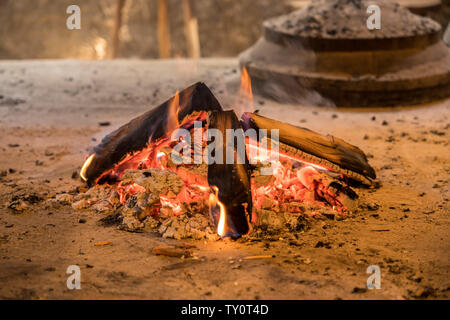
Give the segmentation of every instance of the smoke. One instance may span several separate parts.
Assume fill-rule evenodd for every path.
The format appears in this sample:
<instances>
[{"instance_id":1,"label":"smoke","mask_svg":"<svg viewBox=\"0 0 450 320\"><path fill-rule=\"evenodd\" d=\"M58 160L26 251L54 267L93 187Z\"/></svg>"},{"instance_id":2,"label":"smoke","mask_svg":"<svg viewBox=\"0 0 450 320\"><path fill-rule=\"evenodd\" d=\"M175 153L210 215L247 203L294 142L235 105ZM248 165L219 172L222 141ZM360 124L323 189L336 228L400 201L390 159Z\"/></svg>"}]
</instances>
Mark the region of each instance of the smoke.
<instances>
[{"instance_id":1,"label":"smoke","mask_svg":"<svg viewBox=\"0 0 450 320\"><path fill-rule=\"evenodd\" d=\"M333 101L324 97L319 93L312 89L304 87L298 83L294 78L281 78L274 74L271 78L260 85L256 92L259 92L278 102L305 105L329 107L336 107Z\"/></svg>"},{"instance_id":2,"label":"smoke","mask_svg":"<svg viewBox=\"0 0 450 320\"><path fill-rule=\"evenodd\" d=\"M334 102L326 98L312 88L311 81L302 76L309 76L316 71L316 55L313 51L303 47L298 41L285 41L282 46L267 41L262 37L254 46L242 53L239 59L241 65L248 66L254 92L269 97L277 102L331 107L335 107ZM251 75L259 74L257 77Z\"/></svg>"}]
</instances>

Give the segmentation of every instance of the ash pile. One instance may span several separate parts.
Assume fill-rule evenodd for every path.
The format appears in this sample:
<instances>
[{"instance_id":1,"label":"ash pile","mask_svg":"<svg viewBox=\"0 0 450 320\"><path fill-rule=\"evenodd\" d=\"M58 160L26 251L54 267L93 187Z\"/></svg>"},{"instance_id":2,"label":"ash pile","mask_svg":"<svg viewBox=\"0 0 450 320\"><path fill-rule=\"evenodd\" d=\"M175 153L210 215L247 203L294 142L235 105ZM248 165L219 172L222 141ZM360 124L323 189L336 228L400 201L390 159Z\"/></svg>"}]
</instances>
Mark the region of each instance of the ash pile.
<instances>
[{"instance_id":1,"label":"ash pile","mask_svg":"<svg viewBox=\"0 0 450 320\"><path fill-rule=\"evenodd\" d=\"M258 93L283 102L298 102L323 105L334 105L344 107L373 107L420 104L448 97L450 93L450 50L441 39L442 28L440 24L429 18L413 14L407 9L391 1L381 0L374 1L364 0L326 0L313 2L306 7L287 15L269 19L263 23L263 35L256 44L241 54L239 59L241 66L246 68L252 79L253 89ZM378 6L380 14L379 26L372 19L370 27L368 21L370 17L366 10L372 5Z\"/></svg>"}]
</instances>

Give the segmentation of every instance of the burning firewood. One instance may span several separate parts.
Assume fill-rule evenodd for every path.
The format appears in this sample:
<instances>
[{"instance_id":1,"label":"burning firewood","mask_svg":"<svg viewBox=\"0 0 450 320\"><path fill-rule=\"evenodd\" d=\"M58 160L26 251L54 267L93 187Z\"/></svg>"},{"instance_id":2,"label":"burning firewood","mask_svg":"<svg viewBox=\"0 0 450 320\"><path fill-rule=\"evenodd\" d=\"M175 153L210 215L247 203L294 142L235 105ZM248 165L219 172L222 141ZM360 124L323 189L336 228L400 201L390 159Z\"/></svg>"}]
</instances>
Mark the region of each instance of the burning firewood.
<instances>
[{"instance_id":1,"label":"burning firewood","mask_svg":"<svg viewBox=\"0 0 450 320\"><path fill-rule=\"evenodd\" d=\"M111 241L107 240L105 241L101 241L94 243L94 246L105 246L111 244Z\"/></svg>"},{"instance_id":2,"label":"burning firewood","mask_svg":"<svg viewBox=\"0 0 450 320\"><path fill-rule=\"evenodd\" d=\"M245 260L253 260L266 259L270 259L275 257L272 255L259 255L257 256L247 256L242 259Z\"/></svg>"},{"instance_id":3,"label":"burning firewood","mask_svg":"<svg viewBox=\"0 0 450 320\"><path fill-rule=\"evenodd\" d=\"M181 122L186 116L196 111L200 111L223 110L220 104L205 84L199 82L185 89L159 106L136 118L106 136L99 145L94 148L95 153L92 155L88 165L84 167L81 173L81 177L91 186L99 176L121 160L127 154L143 149L151 140L155 140L165 135L170 120L176 123Z\"/></svg>"},{"instance_id":4,"label":"burning firewood","mask_svg":"<svg viewBox=\"0 0 450 320\"><path fill-rule=\"evenodd\" d=\"M317 164L348 177L366 184L372 184L372 179L376 178L375 170L369 165L366 155L359 148L348 143L343 140L330 135L324 136L308 129L295 126L258 115L254 113L245 113L242 118L244 128L267 129L269 138L272 129L279 129L280 150L301 158L308 162Z\"/></svg>"},{"instance_id":5,"label":"burning firewood","mask_svg":"<svg viewBox=\"0 0 450 320\"><path fill-rule=\"evenodd\" d=\"M173 246L163 245L158 245L160 246L156 246L152 249L152 253L155 255L162 255L171 257L184 258L182 257L187 258L192 256L193 254L192 250L189 249L179 248Z\"/></svg>"},{"instance_id":6,"label":"burning firewood","mask_svg":"<svg viewBox=\"0 0 450 320\"><path fill-rule=\"evenodd\" d=\"M208 88L203 83L198 83L180 92L158 107L136 118L105 137L85 163L80 174L87 183L96 185L84 194L77 196L71 207L78 210L89 208L101 212L111 212L120 229L137 232L148 228L159 233L163 238L175 238L213 239L229 236L235 237L247 234L254 227L266 232L297 231L305 229L305 217L344 215L357 207L357 194L347 186L349 178L369 185L376 176L365 155L360 149L340 139L330 136L326 137L312 131L246 112L241 122L233 111L223 111L219 103ZM276 134L274 130L279 130L279 149L272 145ZM263 135L261 128L269 133L265 139L260 139ZM270 141L270 151L265 143Z\"/></svg>"},{"instance_id":7,"label":"burning firewood","mask_svg":"<svg viewBox=\"0 0 450 320\"><path fill-rule=\"evenodd\" d=\"M208 182L210 186L214 186L218 188L218 199L223 205L226 211L227 220L224 224L232 225L237 232L241 235L248 233L249 228L247 215L251 218L252 206L252 201L249 176L248 160L246 157L243 164L239 164L233 161L233 164L227 164L224 158L222 164L210 164L208 168ZM220 112L209 112L209 128L219 129L223 137L227 136L224 132L228 129L237 129L242 128L234 111L224 111ZM222 155L225 156L227 151L226 145L231 141L223 141L222 145L217 148L222 148ZM236 160L237 155L236 144L233 155ZM245 141L243 137L241 141Z\"/></svg>"}]
</instances>

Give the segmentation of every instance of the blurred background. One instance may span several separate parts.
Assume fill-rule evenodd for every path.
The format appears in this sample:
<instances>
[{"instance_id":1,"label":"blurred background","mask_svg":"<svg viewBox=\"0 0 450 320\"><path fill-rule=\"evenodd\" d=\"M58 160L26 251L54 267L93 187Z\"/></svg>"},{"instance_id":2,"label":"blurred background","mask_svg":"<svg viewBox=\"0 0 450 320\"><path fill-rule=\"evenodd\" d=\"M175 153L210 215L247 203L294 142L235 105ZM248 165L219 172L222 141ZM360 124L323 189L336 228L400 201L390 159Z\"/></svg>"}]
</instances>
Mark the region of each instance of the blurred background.
<instances>
[{"instance_id":1,"label":"blurred background","mask_svg":"<svg viewBox=\"0 0 450 320\"><path fill-rule=\"evenodd\" d=\"M57 0L0 0L0 58L19 59L42 58L66 58L97 59L106 58L110 53L118 1L114 0ZM192 12L197 17L201 56L207 57L216 56L235 56L256 41L260 35L262 20L291 11L288 1L270 0L191 0ZM188 53L186 40L182 0L125 0L121 11L122 21L119 33L120 45L116 57L131 58L158 58L158 15L159 7L165 3L167 7L167 24L169 29L170 57L186 57ZM73 3L81 7L81 30L72 31L66 28L66 8Z\"/></svg>"},{"instance_id":2,"label":"blurred background","mask_svg":"<svg viewBox=\"0 0 450 320\"><path fill-rule=\"evenodd\" d=\"M261 35L263 19L290 12L305 5L309 1L277 0L106 0L32 0L0 0L0 59L49 59L72 58L80 59L131 58L226 57L235 56L253 44ZM450 18L450 0L441 0L441 7L420 12L438 21L445 29ZM81 7L81 30L67 30L66 25L67 14L66 8L73 3ZM417 3L432 2L436 0L399 0L399 2Z\"/></svg>"}]
</instances>

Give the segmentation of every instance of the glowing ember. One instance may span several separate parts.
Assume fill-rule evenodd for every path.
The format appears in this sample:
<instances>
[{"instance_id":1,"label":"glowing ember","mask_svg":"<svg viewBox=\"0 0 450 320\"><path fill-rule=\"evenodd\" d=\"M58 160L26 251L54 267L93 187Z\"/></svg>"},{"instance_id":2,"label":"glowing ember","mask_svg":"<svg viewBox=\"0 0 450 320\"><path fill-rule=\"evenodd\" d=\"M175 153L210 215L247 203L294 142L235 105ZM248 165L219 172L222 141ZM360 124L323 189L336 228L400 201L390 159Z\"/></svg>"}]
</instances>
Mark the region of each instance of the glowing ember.
<instances>
[{"instance_id":1,"label":"glowing ember","mask_svg":"<svg viewBox=\"0 0 450 320\"><path fill-rule=\"evenodd\" d=\"M175 215L179 215L182 211L182 209L178 203L171 201L172 200L162 196L160 196L160 201L162 206L170 207Z\"/></svg>"},{"instance_id":2,"label":"glowing ember","mask_svg":"<svg viewBox=\"0 0 450 320\"><path fill-rule=\"evenodd\" d=\"M279 161L273 176L267 177L268 181L258 184L257 179L263 176L257 177L252 180L252 188L253 204L256 211L261 209L288 212L301 212L302 205L310 205L316 209L323 208L328 204L334 210L342 214L346 213L348 209L345 202L348 198L346 194L340 194L343 190L342 186L336 182L326 174L307 164L296 162ZM313 210L307 213L312 216L317 213Z\"/></svg>"},{"instance_id":3,"label":"glowing ember","mask_svg":"<svg viewBox=\"0 0 450 320\"><path fill-rule=\"evenodd\" d=\"M218 203L217 203L220 208L220 216L218 225L217 230L217 232L222 238L225 234L225 227L226 211L224 206L219 200Z\"/></svg>"}]
</instances>

